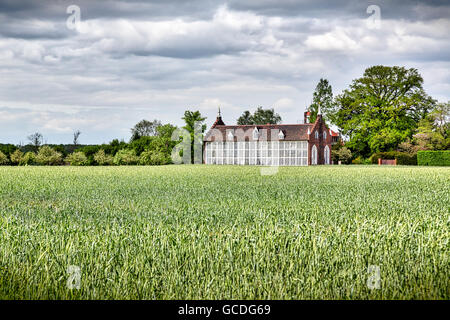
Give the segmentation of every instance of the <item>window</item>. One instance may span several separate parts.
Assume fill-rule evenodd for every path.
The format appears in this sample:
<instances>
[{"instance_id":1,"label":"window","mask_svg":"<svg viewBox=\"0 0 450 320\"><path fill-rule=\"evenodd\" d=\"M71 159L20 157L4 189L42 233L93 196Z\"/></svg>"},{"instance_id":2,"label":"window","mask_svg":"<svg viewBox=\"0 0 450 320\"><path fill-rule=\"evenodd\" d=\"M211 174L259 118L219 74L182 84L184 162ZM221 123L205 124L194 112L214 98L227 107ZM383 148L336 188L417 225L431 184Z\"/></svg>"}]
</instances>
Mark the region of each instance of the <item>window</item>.
<instances>
[{"instance_id":1,"label":"window","mask_svg":"<svg viewBox=\"0 0 450 320\"><path fill-rule=\"evenodd\" d=\"M323 133L323 139L325 140L327 138L327 134L325 130Z\"/></svg>"},{"instance_id":2,"label":"window","mask_svg":"<svg viewBox=\"0 0 450 320\"><path fill-rule=\"evenodd\" d=\"M313 165L317 165L317 148L314 144L312 148L311 160L311 164Z\"/></svg>"},{"instance_id":3,"label":"window","mask_svg":"<svg viewBox=\"0 0 450 320\"><path fill-rule=\"evenodd\" d=\"M328 165L330 164L330 151L328 145L327 145L324 150L324 156L325 164Z\"/></svg>"},{"instance_id":4,"label":"window","mask_svg":"<svg viewBox=\"0 0 450 320\"><path fill-rule=\"evenodd\" d=\"M319 134L318 131L315 131L315 139L318 139L319 138Z\"/></svg>"},{"instance_id":5,"label":"window","mask_svg":"<svg viewBox=\"0 0 450 320\"><path fill-rule=\"evenodd\" d=\"M280 130L278 136L278 137L280 140L284 139L285 136L283 132Z\"/></svg>"},{"instance_id":6,"label":"window","mask_svg":"<svg viewBox=\"0 0 450 320\"><path fill-rule=\"evenodd\" d=\"M226 164L249 165L275 165L304 166L308 165L308 141L240 141L236 142L232 141L224 142L207 142L205 146L206 157L205 164Z\"/></svg>"},{"instance_id":7,"label":"window","mask_svg":"<svg viewBox=\"0 0 450 320\"><path fill-rule=\"evenodd\" d=\"M234 136L232 132L230 131L229 131L227 136L228 138L228 140L233 140Z\"/></svg>"},{"instance_id":8,"label":"window","mask_svg":"<svg viewBox=\"0 0 450 320\"><path fill-rule=\"evenodd\" d=\"M257 128L255 127L253 131L253 139L256 140L259 138L259 132Z\"/></svg>"}]
</instances>

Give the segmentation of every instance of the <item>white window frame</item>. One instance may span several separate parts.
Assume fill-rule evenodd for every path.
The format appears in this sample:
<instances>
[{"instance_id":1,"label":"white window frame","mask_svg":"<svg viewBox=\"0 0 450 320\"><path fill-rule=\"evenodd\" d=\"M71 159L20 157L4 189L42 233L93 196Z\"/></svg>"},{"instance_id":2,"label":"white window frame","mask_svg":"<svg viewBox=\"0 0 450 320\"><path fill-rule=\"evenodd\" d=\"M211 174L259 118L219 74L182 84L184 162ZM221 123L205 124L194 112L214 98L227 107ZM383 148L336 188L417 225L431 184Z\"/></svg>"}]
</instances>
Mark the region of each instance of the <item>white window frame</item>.
<instances>
[{"instance_id":1,"label":"white window frame","mask_svg":"<svg viewBox=\"0 0 450 320\"><path fill-rule=\"evenodd\" d=\"M316 145L313 145L311 153L311 165L317 165L318 163L318 151Z\"/></svg>"},{"instance_id":2,"label":"white window frame","mask_svg":"<svg viewBox=\"0 0 450 320\"><path fill-rule=\"evenodd\" d=\"M325 161L324 161L326 165L329 165L330 163L330 150L327 144L324 149L324 157Z\"/></svg>"}]
</instances>

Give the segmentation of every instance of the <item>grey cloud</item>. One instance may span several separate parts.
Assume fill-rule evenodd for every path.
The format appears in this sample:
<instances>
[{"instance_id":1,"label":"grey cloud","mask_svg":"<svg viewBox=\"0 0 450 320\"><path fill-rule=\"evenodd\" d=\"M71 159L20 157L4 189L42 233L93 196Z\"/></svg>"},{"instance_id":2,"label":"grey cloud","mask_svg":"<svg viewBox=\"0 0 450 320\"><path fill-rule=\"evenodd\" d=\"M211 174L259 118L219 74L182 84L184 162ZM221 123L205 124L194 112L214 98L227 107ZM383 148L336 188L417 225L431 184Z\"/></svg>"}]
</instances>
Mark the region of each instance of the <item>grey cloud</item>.
<instances>
[{"instance_id":1,"label":"grey cloud","mask_svg":"<svg viewBox=\"0 0 450 320\"><path fill-rule=\"evenodd\" d=\"M143 118L156 118L179 125L185 108L199 108L208 118L208 125L214 121L217 106L221 104L226 122L234 122L242 111L258 105L280 107L280 113L285 121L294 122L300 118L306 104L310 102L315 85L321 77L329 78L335 94L346 88L353 78L360 77L365 68L375 64L400 65L418 68L425 78L425 87L431 95L440 99L449 99L450 85L450 39L447 34L450 18L444 15L449 6L440 1L377 1L382 10L381 30L369 30L365 24L368 1L256 1L230 1L226 10L218 1L76 1L82 11L82 20L88 28L82 32L67 29L65 8L74 1L0 1L0 104L9 108L0 108L0 141L21 142L32 132L40 129L51 142L70 142L72 129L81 129L85 143L105 142L115 138L129 139L129 127Z\"/></svg>"}]
</instances>

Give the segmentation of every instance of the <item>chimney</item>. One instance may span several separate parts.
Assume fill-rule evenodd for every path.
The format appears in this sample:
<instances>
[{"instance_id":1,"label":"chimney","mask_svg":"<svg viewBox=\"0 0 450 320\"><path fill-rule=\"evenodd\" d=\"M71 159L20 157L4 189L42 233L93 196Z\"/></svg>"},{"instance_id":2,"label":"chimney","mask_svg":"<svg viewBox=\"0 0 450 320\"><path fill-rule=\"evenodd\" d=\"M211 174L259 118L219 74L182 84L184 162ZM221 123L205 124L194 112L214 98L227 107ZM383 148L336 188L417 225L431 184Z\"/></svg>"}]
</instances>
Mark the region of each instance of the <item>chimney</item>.
<instances>
[{"instance_id":1,"label":"chimney","mask_svg":"<svg viewBox=\"0 0 450 320\"><path fill-rule=\"evenodd\" d=\"M310 122L309 120L310 118L310 113L309 111L305 111L304 114L304 123L306 124Z\"/></svg>"}]
</instances>

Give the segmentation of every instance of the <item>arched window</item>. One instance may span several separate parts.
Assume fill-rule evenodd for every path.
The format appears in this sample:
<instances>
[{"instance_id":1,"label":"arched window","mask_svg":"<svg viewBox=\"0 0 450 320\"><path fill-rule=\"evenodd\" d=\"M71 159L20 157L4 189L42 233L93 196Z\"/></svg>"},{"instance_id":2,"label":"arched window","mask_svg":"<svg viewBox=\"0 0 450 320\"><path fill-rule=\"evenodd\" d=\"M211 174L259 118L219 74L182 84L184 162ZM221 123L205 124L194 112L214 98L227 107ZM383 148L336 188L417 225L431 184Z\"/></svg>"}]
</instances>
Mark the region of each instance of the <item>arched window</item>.
<instances>
[{"instance_id":1,"label":"arched window","mask_svg":"<svg viewBox=\"0 0 450 320\"><path fill-rule=\"evenodd\" d=\"M312 148L311 159L311 164L313 165L317 165L317 148L314 144Z\"/></svg>"},{"instance_id":2,"label":"arched window","mask_svg":"<svg viewBox=\"0 0 450 320\"><path fill-rule=\"evenodd\" d=\"M232 132L230 131L229 130L228 134L227 138L228 136L228 140L233 140L234 136Z\"/></svg>"},{"instance_id":3,"label":"arched window","mask_svg":"<svg viewBox=\"0 0 450 320\"><path fill-rule=\"evenodd\" d=\"M319 134L318 131L315 131L315 139L318 139L319 138Z\"/></svg>"},{"instance_id":4,"label":"arched window","mask_svg":"<svg viewBox=\"0 0 450 320\"><path fill-rule=\"evenodd\" d=\"M323 139L326 140L327 136L327 134L325 130L323 133Z\"/></svg>"},{"instance_id":5,"label":"arched window","mask_svg":"<svg viewBox=\"0 0 450 320\"><path fill-rule=\"evenodd\" d=\"M283 132L280 130L278 136L280 140L284 139L285 136Z\"/></svg>"},{"instance_id":6,"label":"arched window","mask_svg":"<svg viewBox=\"0 0 450 320\"><path fill-rule=\"evenodd\" d=\"M253 131L253 139L256 140L257 140L259 136L259 132L256 126Z\"/></svg>"},{"instance_id":7,"label":"arched window","mask_svg":"<svg viewBox=\"0 0 450 320\"><path fill-rule=\"evenodd\" d=\"M330 163L330 150L328 146L329 145L325 146L324 151L324 161L326 165L329 165Z\"/></svg>"}]
</instances>

